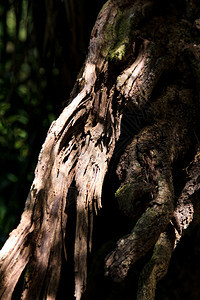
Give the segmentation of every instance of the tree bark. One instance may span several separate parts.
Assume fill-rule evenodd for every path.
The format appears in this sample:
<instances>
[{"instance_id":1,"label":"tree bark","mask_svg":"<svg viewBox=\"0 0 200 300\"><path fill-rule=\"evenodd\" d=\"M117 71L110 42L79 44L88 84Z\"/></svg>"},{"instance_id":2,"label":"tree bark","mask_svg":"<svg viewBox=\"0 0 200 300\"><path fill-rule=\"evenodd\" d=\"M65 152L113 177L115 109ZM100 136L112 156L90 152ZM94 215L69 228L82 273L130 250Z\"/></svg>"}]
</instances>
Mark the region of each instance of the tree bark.
<instances>
[{"instance_id":1,"label":"tree bark","mask_svg":"<svg viewBox=\"0 0 200 300\"><path fill-rule=\"evenodd\" d=\"M65 252L66 227L71 196L76 204L76 223L74 253L75 297L79 300L86 287L87 279L87 257L92 248L93 216L101 207L102 187L111 159L124 137L122 116L128 111L137 116L138 110L143 112L141 128L134 128L125 143L117 154L120 158L117 167L117 172L120 184L116 194L120 210L135 219L136 223L131 233L127 234L118 241L115 248L105 259L105 274L116 281L124 280L131 266L154 247L152 256L140 276L137 299L154 299L156 283L166 274L173 249L193 218L199 186L199 149L196 150L195 133L198 127L199 97L199 60L200 54L198 21L196 16L199 9L195 1L185 1L180 10L179 1L167 1L160 5L158 1L147 1L109 0L100 12L92 32L87 58L71 94L70 103L63 111L58 119L52 123L40 153L34 179L19 226L11 234L0 253L0 294L2 299L11 299L15 287L26 266L22 299L55 299L58 290L63 256ZM191 161L189 175L177 201L175 201L174 190L173 170L175 162L190 152ZM141 206L138 214L138 201Z\"/></svg>"}]
</instances>

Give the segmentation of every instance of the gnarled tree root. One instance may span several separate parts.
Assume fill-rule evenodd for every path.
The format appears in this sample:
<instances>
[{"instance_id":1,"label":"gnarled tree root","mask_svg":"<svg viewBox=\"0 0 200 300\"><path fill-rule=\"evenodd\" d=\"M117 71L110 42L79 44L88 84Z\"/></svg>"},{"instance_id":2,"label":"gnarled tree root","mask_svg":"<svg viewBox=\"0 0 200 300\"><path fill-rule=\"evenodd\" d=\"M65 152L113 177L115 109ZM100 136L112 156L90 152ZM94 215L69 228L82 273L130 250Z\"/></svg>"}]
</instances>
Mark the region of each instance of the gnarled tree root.
<instances>
[{"instance_id":1,"label":"gnarled tree root","mask_svg":"<svg viewBox=\"0 0 200 300\"><path fill-rule=\"evenodd\" d=\"M198 179L200 175L200 156L198 152L189 167L188 174L189 180L184 187L180 196L177 202L171 222L168 226L166 231L161 234L157 242L154 247L153 254L149 262L145 266L143 270L140 275L138 289L137 300L153 300L155 296L156 285L158 281L164 277L167 272L170 261L173 251L177 245L181 237L192 221L194 220L199 223L200 221L199 208L200 186ZM197 210L197 216L194 215Z\"/></svg>"},{"instance_id":2,"label":"gnarled tree root","mask_svg":"<svg viewBox=\"0 0 200 300\"><path fill-rule=\"evenodd\" d=\"M111 276L116 281L120 281L125 278L130 267L142 256L157 242L152 259L147 268L153 268L149 274L151 278L144 280L155 283L165 274L173 248L171 245L168 252L167 261L160 265L158 250L161 244L165 244L168 250L168 234L164 232L173 217L174 211L174 199L172 169L172 165L176 159L188 149L190 142L189 136L187 134L188 124L192 121L185 115L184 124L180 115L182 112L182 107L178 111L171 110L171 114L166 116L166 123L162 117L162 121L156 118L156 124L146 128L139 135L134 138L132 142L127 148L119 163L118 170L119 178L123 181L116 194L120 207L125 213L134 211L134 204L138 195L143 187L143 193L149 193L149 199L148 207L137 222L132 232L118 241L115 249L110 253L106 259L106 274ZM176 96L176 100L184 106L185 100L185 95L191 97L190 92L186 91L184 93L176 91L178 87L174 86L169 88L166 92L154 105L155 108L161 100L166 105ZM141 289L140 295L149 293L149 297L143 299L153 299L153 294L156 286L145 283L146 287ZM153 261L156 254L158 262ZM158 276L159 270L163 270ZM152 188L147 189L148 185ZM141 196L140 201L143 201ZM149 286L150 290L147 292Z\"/></svg>"},{"instance_id":3,"label":"gnarled tree root","mask_svg":"<svg viewBox=\"0 0 200 300\"><path fill-rule=\"evenodd\" d=\"M153 300L155 296L156 286L157 283L167 272L169 264L174 247L175 236L173 227L169 225L166 232L161 233L159 238L154 247L152 256L149 262L145 266L140 275L137 296L137 300Z\"/></svg>"}]
</instances>

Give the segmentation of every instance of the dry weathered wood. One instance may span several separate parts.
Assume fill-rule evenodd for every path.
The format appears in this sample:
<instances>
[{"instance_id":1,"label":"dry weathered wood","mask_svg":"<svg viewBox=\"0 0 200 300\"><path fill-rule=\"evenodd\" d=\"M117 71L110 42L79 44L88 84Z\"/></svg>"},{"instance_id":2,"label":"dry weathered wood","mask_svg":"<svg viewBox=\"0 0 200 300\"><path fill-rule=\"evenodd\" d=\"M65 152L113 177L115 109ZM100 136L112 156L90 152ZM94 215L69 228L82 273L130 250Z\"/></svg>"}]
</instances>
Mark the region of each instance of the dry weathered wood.
<instances>
[{"instance_id":1,"label":"dry weathered wood","mask_svg":"<svg viewBox=\"0 0 200 300\"><path fill-rule=\"evenodd\" d=\"M199 62L199 56L194 45L196 40L189 32L192 26L190 18L180 13L178 3L167 1L162 8L157 1L147 1L109 0L104 6L98 17L92 32L87 59L71 94L70 103L63 111L58 119L52 123L40 153L33 183L20 224L12 233L0 253L0 298L10 299L21 274L27 265L22 299L55 299L59 283L66 235L67 209L71 188L77 190L73 197L76 203L76 222L74 251L75 297L79 300L86 286L87 276L87 257L92 248L93 213L101 208L101 197L103 182L121 132L121 121L124 108L131 111L140 109L145 111L142 127L134 131L127 147L123 151L117 169L117 173L121 184L116 194L120 209L130 216L134 216L137 222L132 231L117 242L116 248L106 258L106 273L118 281L123 280L132 265L155 245L153 256L141 275L138 295L138 299L153 299L157 282L166 273L174 245L182 235L183 231L193 219L194 201L191 196L199 190L198 174L197 167L199 163L195 157L190 178L186 184L177 202L174 201L174 192L172 171L175 162L191 148L193 127L197 126L195 111L194 107L199 109L198 102L192 76L199 82L198 63L193 68L193 62ZM144 201L138 214L137 202ZM176 234L174 238L169 229L169 224ZM172 73L176 73L176 78L171 79Z\"/></svg>"},{"instance_id":2,"label":"dry weathered wood","mask_svg":"<svg viewBox=\"0 0 200 300\"><path fill-rule=\"evenodd\" d=\"M112 84L107 87L107 83L99 82L97 75L107 72L108 64L102 55L105 42L104 35L104 29L108 22L112 23L117 14L118 5L111 1L100 15L93 31L98 31L98 42L93 32L89 48L89 52L82 75L78 80L75 88L72 94L74 99L55 122L53 122L39 156L38 163L35 173L35 178L31 189L30 200L32 207L29 218L31 230L31 238L23 241L23 233L27 226L22 216L21 224L17 229L17 234L22 236L22 243L19 248L13 250L14 246L11 242L12 235L8 241L2 258L4 263L1 269L2 281L7 290L2 286L2 297L9 298L21 273L30 259L28 269L32 271L26 274L24 291L22 295L22 299L39 299L42 293L43 297L54 299L58 288L61 266L61 254L63 247L67 217L65 210L68 190L74 180L78 192L76 210L77 211L74 261L75 266L76 298L80 299L82 292L85 287L87 274L88 230L88 217L89 211L91 216L90 224L92 228L92 221L93 208L97 209L101 208L101 190L105 174L114 149L115 143L119 136L120 112L113 113L112 101L113 97ZM10 252L19 259L23 267L16 263L12 275L12 282L6 277L4 265L8 265L11 258ZM28 244L26 251L23 255L25 241ZM77 94L75 89L80 90Z\"/></svg>"},{"instance_id":3,"label":"dry weathered wood","mask_svg":"<svg viewBox=\"0 0 200 300\"><path fill-rule=\"evenodd\" d=\"M29 206L30 199L28 196L26 209L22 216L21 221L19 225L15 230L10 233L10 236L1 250L0 263L1 274L0 279L0 295L1 299L11 299L14 288L29 259L30 251L30 246L28 241L33 230L33 227L31 221L32 211L33 207Z\"/></svg>"}]
</instances>

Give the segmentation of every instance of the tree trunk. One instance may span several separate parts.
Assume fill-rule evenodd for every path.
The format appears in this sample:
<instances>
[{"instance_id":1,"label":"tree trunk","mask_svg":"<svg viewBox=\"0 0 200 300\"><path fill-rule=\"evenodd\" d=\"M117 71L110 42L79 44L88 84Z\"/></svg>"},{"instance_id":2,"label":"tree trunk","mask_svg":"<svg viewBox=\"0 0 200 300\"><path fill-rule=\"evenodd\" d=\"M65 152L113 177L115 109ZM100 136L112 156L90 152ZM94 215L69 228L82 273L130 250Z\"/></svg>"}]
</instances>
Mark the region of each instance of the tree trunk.
<instances>
[{"instance_id":1,"label":"tree trunk","mask_svg":"<svg viewBox=\"0 0 200 300\"><path fill-rule=\"evenodd\" d=\"M154 299L156 284L166 273L172 253L183 232L193 219L197 196L199 192L199 170L200 158L197 132L198 128L200 67L199 24L197 17L200 11L197 1L184 1L184 5L178 1L147 1L109 0L100 12L92 32L87 58L71 94L70 103L63 111L59 118L52 123L40 153L34 179L19 226L11 234L0 253L0 291L1 299L11 299L15 287L22 273L26 269L21 299L55 299L59 285L63 257L69 250L65 247L66 227L72 200L76 202L76 226L74 236L74 254L75 298L79 300L86 287L87 279L87 258L92 249L93 217L101 207L102 185L113 155L119 159L116 170L120 184L116 193L119 209L135 221L134 229L120 239L113 250L105 259L105 275L118 282L124 280L131 266L154 247L151 258L140 275L137 299ZM181 159L184 168L184 158L186 154L192 159L187 171L188 177L183 179L182 187L177 201L174 195L175 183L173 177L175 162ZM128 125L124 125L124 120L129 114Z\"/></svg>"}]
</instances>

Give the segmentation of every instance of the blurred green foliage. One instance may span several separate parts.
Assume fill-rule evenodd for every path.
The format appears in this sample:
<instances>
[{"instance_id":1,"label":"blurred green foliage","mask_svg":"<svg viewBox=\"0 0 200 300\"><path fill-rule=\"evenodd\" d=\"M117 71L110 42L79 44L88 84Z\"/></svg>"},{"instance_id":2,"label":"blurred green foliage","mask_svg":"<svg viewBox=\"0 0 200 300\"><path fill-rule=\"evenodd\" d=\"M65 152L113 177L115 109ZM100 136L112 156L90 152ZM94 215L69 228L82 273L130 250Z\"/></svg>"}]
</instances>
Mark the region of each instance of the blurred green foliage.
<instances>
[{"instance_id":1,"label":"blurred green foliage","mask_svg":"<svg viewBox=\"0 0 200 300\"><path fill-rule=\"evenodd\" d=\"M0 171L0 247L6 239L9 232L18 224L33 177L38 155L50 124L59 114L66 103L69 94L86 55L90 32L100 8L105 1L101 0L94 2L90 0L18 0L1 0L0 5Z\"/></svg>"},{"instance_id":2,"label":"blurred green foliage","mask_svg":"<svg viewBox=\"0 0 200 300\"><path fill-rule=\"evenodd\" d=\"M16 197L20 189L21 184L20 180L24 177L27 170L28 157L30 156L29 131L30 112L32 109L35 114L35 109L39 105L37 97L37 86L33 79L34 75L38 68L35 58L37 51L35 48L35 54L29 54L32 49L33 41L27 38L31 33L32 29L31 11L27 1L5 1L0 3L0 98L0 164L1 168L0 177L0 230L1 234L0 239L1 244L5 239L11 228L15 225L16 215L16 211L20 208L19 201ZM25 184L33 179L30 173L27 176Z\"/></svg>"}]
</instances>

